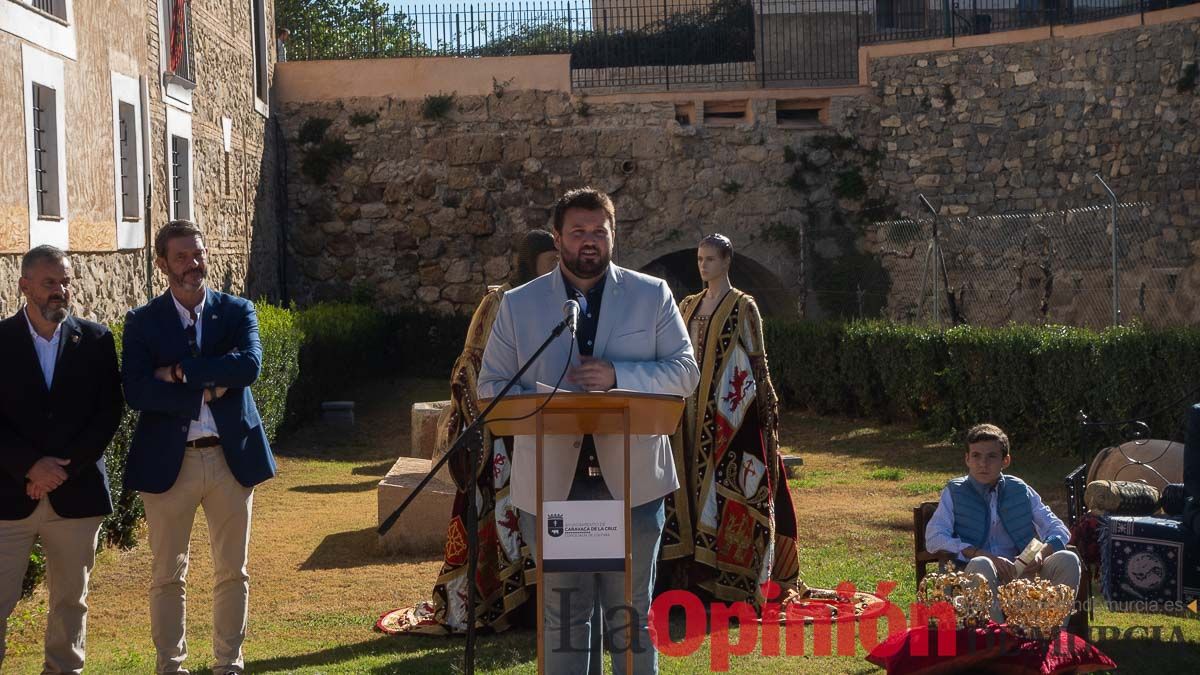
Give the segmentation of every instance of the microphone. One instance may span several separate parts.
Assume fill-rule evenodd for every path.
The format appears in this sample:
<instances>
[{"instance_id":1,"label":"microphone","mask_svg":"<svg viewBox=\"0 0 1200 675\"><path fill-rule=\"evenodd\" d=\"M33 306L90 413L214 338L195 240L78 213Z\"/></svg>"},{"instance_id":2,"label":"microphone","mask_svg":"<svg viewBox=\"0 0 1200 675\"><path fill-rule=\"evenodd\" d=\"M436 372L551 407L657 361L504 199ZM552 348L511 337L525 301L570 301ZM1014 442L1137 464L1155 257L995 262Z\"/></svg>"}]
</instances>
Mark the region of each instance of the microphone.
<instances>
[{"instance_id":1,"label":"microphone","mask_svg":"<svg viewBox=\"0 0 1200 675\"><path fill-rule=\"evenodd\" d=\"M573 336L576 332L580 310L580 305L575 299L570 299L565 302L563 306L564 321Z\"/></svg>"}]
</instances>

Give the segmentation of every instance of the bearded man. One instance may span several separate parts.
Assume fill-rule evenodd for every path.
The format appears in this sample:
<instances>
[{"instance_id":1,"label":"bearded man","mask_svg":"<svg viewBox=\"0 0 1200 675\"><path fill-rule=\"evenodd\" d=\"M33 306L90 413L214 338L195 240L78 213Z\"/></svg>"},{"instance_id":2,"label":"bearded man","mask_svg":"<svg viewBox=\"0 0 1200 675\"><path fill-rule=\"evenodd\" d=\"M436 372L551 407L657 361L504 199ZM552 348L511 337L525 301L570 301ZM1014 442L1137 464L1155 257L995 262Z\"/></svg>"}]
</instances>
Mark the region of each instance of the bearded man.
<instances>
[{"instance_id":1,"label":"bearded man","mask_svg":"<svg viewBox=\"0 0 1200 675\"><path fill-rule=\"evenodd\" d=\"M578 391L603 392L613 388L686 397L696 388L699 374L690 339L666 281L611 264L616 228L615 208L609 196L599 190L583 188L567 192L556 204L553 215L554 237L560 260L558 269L504 294L483 357L477 386L480 398L493 398L559 322L563 301L576 300L580 306L576 339L579 357L575 360L570 335L561 335L521 377L513 393L536 393L538 383L557 383L561 372ZM545 616L545 671L549 673L585 673L601 659L601 633L592 630L593 622L606 621L614 674L626 674L626 652L633 651L634 673L657 673L657 655L648 637L647 619L665 516L664 498L679 486L668 436L633 436L630 459L633 608L624 607L624 575L619 572L544 572L544 589L538 589ZM543 461L546 500L596 500L622 495L623 439L621 435L547 436ZM534 436L516 436L511 481L512 500L520 511L520 529L525 542L540 546ZM633 642L625 639L627 621L633 624Z\"/></svg>"},{"instance_id":2,"label":"bearded man","mask_svg":"<svg viewBox=\"0 0 1200 675\"><path fill-rule=\"evenodd\" d=\"M80 673L84 665L88 583L103 517L112 512L104 452L119 424L123 407L114 337L106 326L71 316L73 268L64 251L45 244L32 249L23 257L18 287L26 302L16 315L0 322L0 352L5 358L4 375L0 377L0 671L3 667L6 622L18 601L35 538L40 537L45 554L48 575L49 605L42 671L48 673Z\"/></svg>"},{"instance_id":3,"label":"bearded man","mask_svg":"<svg viewBox=\"0 0 1200 675\"><path fill-rule=\"evenodd\" d=\"M149 541L153 557L150 602L152 635L157 654L156 673L186 673L185 604L190 535L197 508L202 507L208 523L214 569L213 610L213 673L223 674L244 672L243 643L246 635L249 579L247 565L254 486L275 475L275 463L250 388L260 375L262 356L256 313L250 301L206 288L207 252L200 229L188 221L174 221L161 228L154 241L157 268L168 278L168 291L127 315L123 345L122 377L129 406L140 412L124 478L125 488L139 491L145 507Z\"/></svg>"}]
</instances>

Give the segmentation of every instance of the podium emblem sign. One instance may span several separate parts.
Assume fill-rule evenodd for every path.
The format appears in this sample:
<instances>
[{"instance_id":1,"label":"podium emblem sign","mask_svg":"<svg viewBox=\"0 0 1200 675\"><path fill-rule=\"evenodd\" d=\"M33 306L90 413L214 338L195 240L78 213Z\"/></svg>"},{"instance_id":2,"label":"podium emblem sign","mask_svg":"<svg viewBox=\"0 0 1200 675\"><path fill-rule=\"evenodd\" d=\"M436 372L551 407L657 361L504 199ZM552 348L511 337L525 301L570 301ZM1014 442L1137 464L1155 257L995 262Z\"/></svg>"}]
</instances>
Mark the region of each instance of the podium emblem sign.
<instances>
[{"instance_id":1,"label":"podium emblem sign","mask_svg":"<svg viewBox=\"0 0 1200 675\"><path fill-rule=\"evenodd\" d=\"M536 571L538 588L544 588L543 572L624 572L625 605L633 607L631 513L626 505L631 503L630 453L633 435L671 435L678 426L684 407L683 397L613 390L602 393L559 393L552 398L544 393L518 395L506 398L493 408L495 414L486 425L497 436L533 436L535 440L536 498L540 513ZM546 434L564 436L609 434L623 437L622 499L591 501L557 501L544 499L544 459ZM545 628L544 603L537 602L538 674L545 673ZM633 672L633 650L625 652L626 672ZM631 643L633 623L628 623L625 629ZM489 399L478 401L480 406L489 406ZM549 451L564 451L560 445Z\"/></svg>"},{"instance_id":2,"label":"podium emblem sign","mask_svg":"<svg viewBox=\"0 0 1200 675\"><path fill-rule=\"evenodd\" d=\"M545 519L542 540L544 548L542 553L545 572L623 572L625 568L625 513L623 500L585 500L581 501L545 501L542 511Z\"/></svg>"}]
</instances>

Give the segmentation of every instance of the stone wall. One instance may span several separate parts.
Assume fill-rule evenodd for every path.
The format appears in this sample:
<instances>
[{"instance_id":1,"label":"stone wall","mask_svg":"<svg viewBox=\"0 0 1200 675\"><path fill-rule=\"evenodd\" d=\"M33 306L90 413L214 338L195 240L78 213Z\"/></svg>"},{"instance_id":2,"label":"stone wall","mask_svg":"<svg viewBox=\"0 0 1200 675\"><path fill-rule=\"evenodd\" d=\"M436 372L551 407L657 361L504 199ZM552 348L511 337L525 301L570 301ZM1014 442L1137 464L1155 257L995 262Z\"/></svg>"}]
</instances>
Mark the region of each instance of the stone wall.
<instances>
[{"instance_id":1,"label":"stone wall","mask_svg":"<svg viewBox=\"0 0 1200 675\"><path fill-rule=\"evenodd\" d=\"M73 301L76 315L86 319L107 322L122 318L128 309L144 303L146 298L146 270L144 253L140 251L101 253L72 253L71 257L76 283ZM14 314L24 302L17 289L20 276L20 257L15 255L0 256L0 317L6 318Z\"/></svg>"},{"instance_id":2,"label":"stone wall","mask_svg":"<svg viewBox=\"0 0 1200 675\"><path fill-rule=\"evenodd\" d=\"M284 102L292 285L300 302L371 295L382 308L415 305L440 311L469 312L488 284L501 283L511 271L514 244L528 227L548 227L549 209L563 190L590 184L612 193L618 208L617 262L665 275L679 291L697 289L688 253L702 234L719 230L733 237L738 251L734 283L746 285L776 311L810 317L876 315L912 302L913 284L896 276L879 222L925 214L917 195L923 193L948 216L984 216L1025 211L1055 211L1104 204L1104 194L1090 176L1100 171L1125 202L1145 202L1158 242L1184 270L1172 283L1200 285L1194 262L1194 227L1200 214L1200 139L1190 125L1200 116L1200 96L1180 84L1185 64L1195 61L1200 22L1195 18L1090 36L966 48L870 59L868 87L812 94L829 100L823 126L806 128L778 122L775 102L803 93L771 90L594 96L498 87L491 95L456 96L444 118L423 115L426 102L388 89L376 97ZM745 95L747 115L743 120L706 120L705 103ZM1070 312L1046 312L1035 302L993 313L1013 321L1073 320ZM1156 306L1176 321L1191 320L1191 308L1167 297ZM301 142L302 129L327 122L322 138ZM1141 284L1154 274L1142 269L1125 275ZM346 143L344 160L319 159ZM320 183L303 166L329 171ZM691 124L677 121L683 107L690 108ZM919 241L901 255L924 254ZM1047 302L1072 304L1071 297L1053 296Z\"/></svg>"},{"instance_id":3,"label":"stone wall","mask_svg":"<svg viewBox=\"0 0 1200 675\"><path fill-rule=\"evenodd\" d=\"M971 322L1052 321L1103 326L1110 318L1107 215L1099 213L1100 231L1087 233L1067 222L1069 210L1108 204L1108 194L1093 176L1099 173L1123 202L1145 203L1122 217L1121 282L1124 316L1161 324L1191 323L1200 318L1200 311L1189 298L1200 291L1200 141L1194 122L1200 119L1200 82L1188 89L1184 70L1199 59L1200 20L1192 19L1095 35L883 58L871 61L869 76L878 98L878 144L883 153L879 177L906 213L923 217L916 198L922 192L947 216L985 216L1023 212L1055 213L1046 241L1055 241L1054 251L1026 246L1030 240L1010 230L1028 227L1038 219L1014 219L984 246L980 232L996 229L979 220L972 245L980 260L1007 261L1003 271L950 258L951 276L996 288L998 305L970 316ZM887 227L869 231L867 250L883 255L893 279L888 305L894 314L908 310L919 291L926 239L896 247ZM1095 259L1080 259L1071 249L1097 252Z\"/></svg>"},{"instance_id":4,"label":"stone wall","mask_svg":"<svg viewBox=\"0 0 1200 675\"><path fill-rule=\"evenodd\" d=\"M901 203L914 204L919 191L941 205L948 215L977 215L1077 207L1108 197L1092 176L1099 171L1124 201L1147 201L1168 207L1177 226L1200 216L1200 139L1193 122L1200 118L1200 97L1195 89L1181 91L1177 88L1187 64L1196 62L1200 20L1190 20L1079 38L1059 39L875 59L870 63L869 78L878 96L879 138L884 155L881 176Z\"/></svg>"},{"instance_id":5,"label":"stone wall","mask_svg":"<svg viewBox=\"0 0 1200 675\"><path fill-rule=\"evenodd\" d=\"M445 119L426 119L423 101L361 98L334 103L288 103L282 116L289 143L289 203L293 228L290 242L301 302L350 297L358 289L374 295L381 307L415 304L441 311L472 311L487 285L503 282L511 272L514 244L529 228L548 228L552 204L567 189L590 184L612 194L617 207L617 262L640 269L667 255L690 250L703 235L718 230L734 238L740 259L752 261L762 292L793 298L773 304L780 311L794 314L806 282L798 254L802 231L841 210L832 187L840 162L827 150L817 150L832 137L829 129L787 129L776 124L773 99L751 99L749 121L725 126L704 125L703 101L699 101L695 124L680 125L672 102L592 103L563 92L507 91L498 95L457 97ZM345 141L352 147L353 158L332 164L324 185L304 173L305 161L317 162L323 145ZM854 122L858 99L836 99L830 114L834 127ZM325 120L330 123L321 142L299 142L302 129ZM861 197L841 206L855 214L863 209ZM813 150L816 160L801 170L796 162ZM792 177L798 170L809 181L798 187Z\"/></svg>"}]
</instances>

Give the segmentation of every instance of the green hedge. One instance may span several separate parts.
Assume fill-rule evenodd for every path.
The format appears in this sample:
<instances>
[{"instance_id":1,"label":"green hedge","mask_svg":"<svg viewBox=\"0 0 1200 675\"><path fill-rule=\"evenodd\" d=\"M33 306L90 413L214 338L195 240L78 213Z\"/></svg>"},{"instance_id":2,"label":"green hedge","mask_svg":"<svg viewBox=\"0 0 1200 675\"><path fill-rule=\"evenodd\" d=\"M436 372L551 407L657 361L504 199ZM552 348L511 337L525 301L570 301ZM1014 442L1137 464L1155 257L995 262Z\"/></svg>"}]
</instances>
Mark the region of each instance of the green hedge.
<instances>
[{"instance_id":1,"label":"green hedge","mask_svg":"<svg viewBox=\"0 0 1200 675\"><path fill-rule=\"evenodd\" d=\"M886 421L910 419L937 436L952 436L983 420L999 424L1021 446L1073 451L1079 444L1078 411L1084 411L1095 420L1118 420L1160 413L1148 420L1156 437L1177 437L1184 404L1168 407L1200 384L1200 328L1152 329L1140 326L1113 328L1100 331L1060 326L958 327L945 331L881 322L829 323L767 320L765 330L773 380L784 403L817 411L870 417Z\"/></svg>"},{"instance_id":2,"label":"green hedge","mask_svg":"<svg viewBox=\"0 0 1200 675\"><path fill-rule=\"evenodd\" d=\"M794 320L766 320L765 330L773 381L784 404L823 413L862 416L888 421L910 419L935 436L951 436L985 419L1001 425L1020 446L1073 451L1078 443L1077 412L1083 410L1096 419L1125 419L1157 411L1200 384L1200 328L1151 329L1138 326L1095 331L1058 326L989 328L959 327L946 331L881 322L810 322ZM316 414L320 401L350 396L359 381L388 376L446 377L462 346L469 318L406 311L387 315L366 304L321 304L298 312L261 303L257 308L264 354L262 374L252 389L269 437L274 440L286 424ZM111 545L131 547L144 512L136 494L125 493L120 486L136 414L128 410L106 456L116 511L103 522L102 540ZM1183 405L1149 420L1157 436L1175 437ZM35 586L45 565L35 550L25 588ZM120 349L122 326L112 326Z\"/></svg>"},{"instance_id":3,"label":"green hedge","mask_svg":"<svg viewBox=\"0 0 1200 675\"><path fill-rule=\"evenodd\" d=\"M469 321L469 317L436 315L407 310L396 313L384 313L366 304L321 303L297 313L297 323L305 337L300 356L302 376L289 401L292 419L297 420L315 414L321 401L342 399L351 395L357 383L364 379L401 375L448 378L450 369L461 350Z\"/></svg>"},{"instance_id":4,"label":"green hedge","mask_svg":"<svg viewBox=\"0 0 1200 675\"><path fill-rule=\"evenodd\" d=\"M841 414L890 421L913 421L935 437L952 437L984 419L1002 425L1022 447L1075 451L1079 442L1077 415L1081 409L1097 420L1124 419L1157 411L1200 384L1200 328L1151 329L1139 325L1098 331L1060 326L960 327L945 331L878 321L841 323L767 319L765 329L773 380L785 404L826 414ZM465 338L467 317L430 315L409 311L386 315L368 305L318 305L299 313L297 320L305 335L299 391L305 392L303 405L292 405L297 414L311 414L320 401L349 395L354 381L384 374L446 378ZM1155 435L1172 437L1177 434L1182 405L1150 420Z\"/></svg>"}]
</instances>

